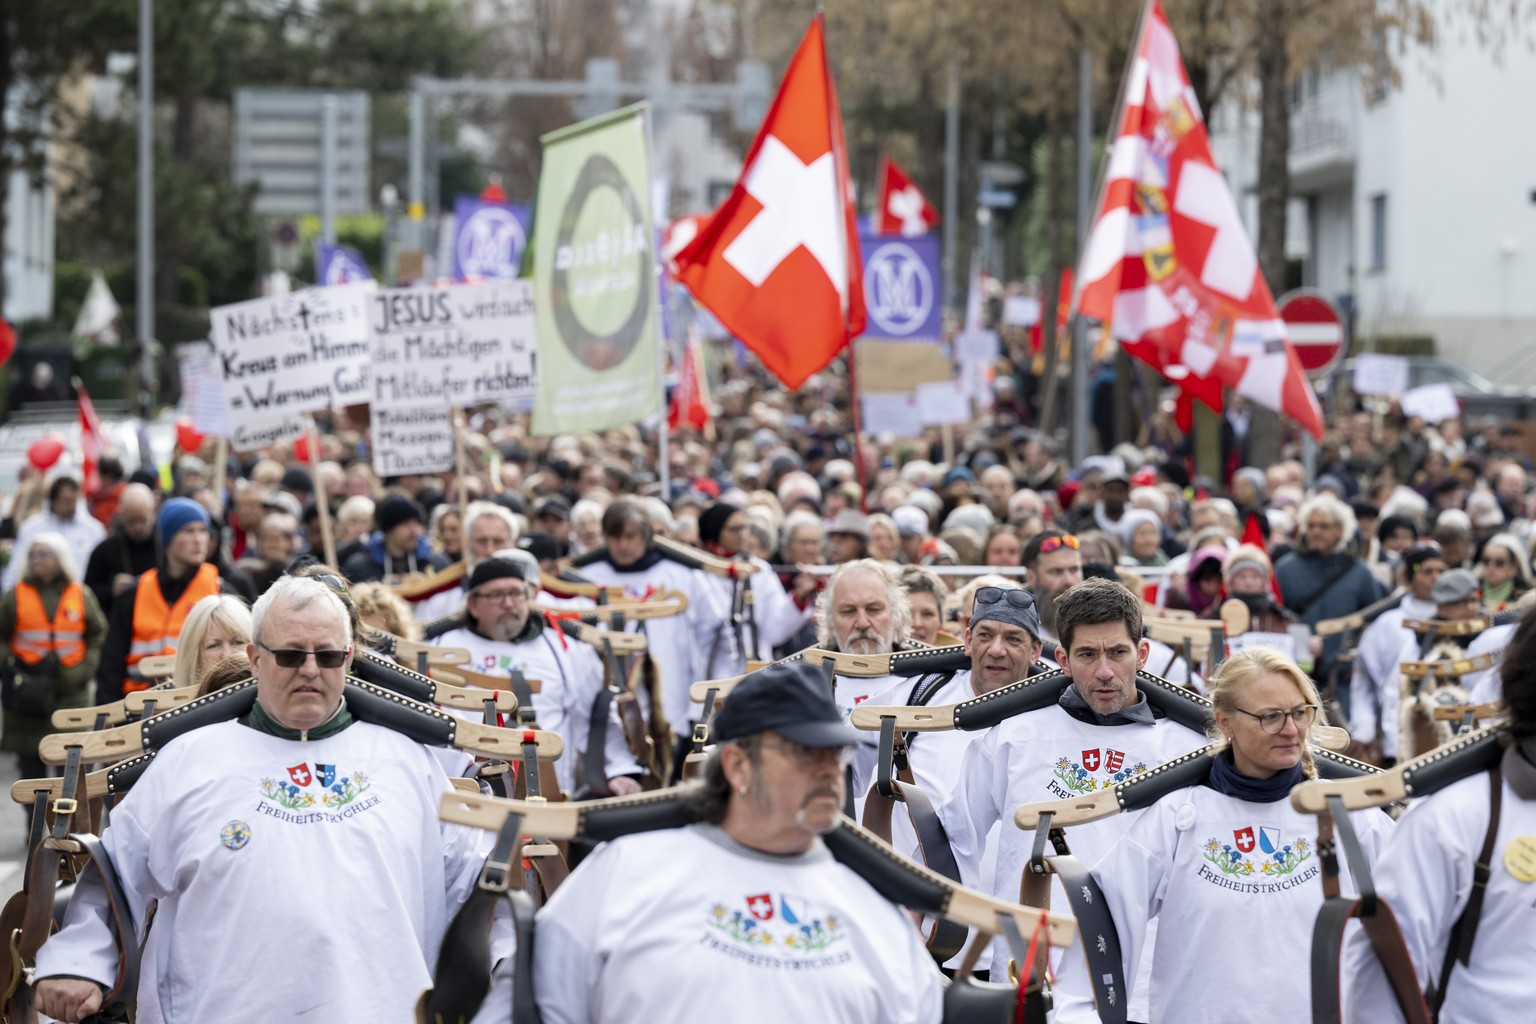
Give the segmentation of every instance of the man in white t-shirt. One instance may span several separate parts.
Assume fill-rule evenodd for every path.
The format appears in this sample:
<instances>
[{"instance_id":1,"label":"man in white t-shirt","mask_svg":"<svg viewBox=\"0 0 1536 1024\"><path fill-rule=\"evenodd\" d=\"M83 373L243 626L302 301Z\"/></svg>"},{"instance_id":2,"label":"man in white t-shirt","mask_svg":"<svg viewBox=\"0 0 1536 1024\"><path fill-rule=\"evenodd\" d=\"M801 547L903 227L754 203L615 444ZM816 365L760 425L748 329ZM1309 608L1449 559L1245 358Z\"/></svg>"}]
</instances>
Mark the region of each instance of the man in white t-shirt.
<instances>
[{"instance_id":1,"label":"man in white t-shirt","mask_svg":"<svg viewBox=\"0 0 1536 1024\"><path fill-rule=\"evenodd\" d=\"M114 812L101 844L116 869L140 942L153 904L153 968L140 975L137 993L140 1018L187 1023L235 1018L268 1021L410 1021L415 1001L430 979L445 927L476 881L484 856L483 834L440 822L437 810L450 781L427 747L395 731L353 718L343 695L352 649L349 613L332 590L316 579L283 576L255 604L249 657L256 680L256 703L246 717L192 729L161 750ZM36 1008L54 1019L77 1022L99 1011L119 967L106 892L93 872L77 888L60 929L37 954ZM493 939L492 957L505 957L509 943Z\"/></svg>"},{"instance_id":2,"label":"man in white t-shirt","mask_svg":"<svg viewBox=\"0 0 1536 1024\"><path fill-rule=\"evenodd\" d=\"M937 1024L942 1016L942 979L906 913L880 896L864 879L833 859L820 837L836 828L843 805L843 764L858 735L844 723L819 671L806 663L790 661L751 674L734 688L714 720L713 735L719 744L707 763L698 797L702 823L685 828L625 836L600 847L575 870L538 915L533 971L538 1005L544 1024L586 1024L695 1019L702 1009L745 1024L801 1019L856 1024Z\"/></svg>"}]
</instances>

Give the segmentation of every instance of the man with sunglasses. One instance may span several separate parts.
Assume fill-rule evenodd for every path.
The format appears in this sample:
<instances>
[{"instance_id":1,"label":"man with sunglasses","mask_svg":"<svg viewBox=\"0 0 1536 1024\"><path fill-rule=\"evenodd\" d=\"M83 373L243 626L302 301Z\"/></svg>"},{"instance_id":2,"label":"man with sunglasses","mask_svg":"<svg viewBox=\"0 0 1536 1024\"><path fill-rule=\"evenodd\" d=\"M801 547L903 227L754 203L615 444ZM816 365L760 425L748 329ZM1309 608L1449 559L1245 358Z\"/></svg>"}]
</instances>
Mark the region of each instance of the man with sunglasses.
<instances>
[{"instance_id":1,"label":"man with sunglasses","mask_svg":"<svg viewBox=\"0 0 1536 1024\"><path fill-rule=\"evenodd\" d=\"M158 902L150 936L155 951L138 983L138 1013L167 1021L251 1020L402 1020L427 984L446 923L473 887L483 860L484 834L439 822L438 808L450 782L429 748L389 729L354 719L343 696L353 645L348 612L333 590L317 579L284 577L256 602L249 652L257 701L247 716L194 729L163 749L114 811L102 838L136 923ZM105 892L93 874L77 888L61 930L38 953L36 994L39 1011L58 1020L78 1021L98 1011L119 966ZM509 952L498 927L492 955Z\"/></svg>"},{"instance_id":2,"label":"man with sunglasses","mask_svg":"<svg viewBox=\"0 0 1536 1024\"><path fill-rule=\"evenodd\" d=\"M1057 606L1060 639L1054 657L1073 679L1056 705L1006 719L966 746L956 787L939 810L965 883L1015 901L1034 837L1005 821L1020 804L1053 799L1072 799L1123 781L1206 744L1204 735L1158 716L1136 686L1136 674L1146 661L1149 646L1142 636L1142 600L1118 582L1092 578L1063 592ZM1123 814L1070 830L1071 851L1085 864L1094 864L1136 817ZM997 827L996 869L984 872L988 836ZM995 963L1007 962L1007 947L994 943Z\"/></svg>"},{"instance_id":3,"label":"man with sunglasses","mask_svg":"<svg viewBox=\"0 0 1536 1024\"><path fill-rule=\"evenodd\" d=\"M555 893L538 916L533 971L538 1008L548 1024L590 1024L698 1018L701 1007L739 1007L744 1019L812 1019L862 1024L936 1024L942 1017L942 980L910 919L851 870L835 861L820 838L837 827L844 800L843 773L849 750L860 736L845 724L817 666L791 661L752 672L731 691L713 722L712 737L718 745L706 763L696 796L699 825L619 837L594 851Z\"/></svg>"},{"instance_id":4,"label":"man with sunglasses","mask_svg":"<svg viewBox=\"0 0 1536 1024\"><path fill-rule=\"evenodd\" d=\"M569 640L530 604L539 592L540 567L532 555L513 548L478 562L467 582L466 625L438 637L434 643L470 651L470 669L508 678L513 670L521 670L526 678L539 680L542 688L531 697L540 728L560 733L568 752L554 764L561 788L574 796L578 787L577 765L583 765L589 742L591 709L605 683L602 665L594 647ZM629 752L615 704L609 703L604 771L609 795L624 795L640 791L641 769Z\"/></svg>"},{"instance_id":5,"label":"man with sunglasses","mask_svg":"<svg viewBox=\"0 0 1536 1024\"><path fill-rule=\"evenodd\" d=\"M1042 641L1051 640L1053 647L1056 636L1055 602L1060 595L1083 580L1083 565L1078 537L1061 529L1052 528L1044 530L1030 538L1023 548L1021 561L1028 571L1027 586L1034 595L1043 630Z\"/></svg>"}]
</instances>

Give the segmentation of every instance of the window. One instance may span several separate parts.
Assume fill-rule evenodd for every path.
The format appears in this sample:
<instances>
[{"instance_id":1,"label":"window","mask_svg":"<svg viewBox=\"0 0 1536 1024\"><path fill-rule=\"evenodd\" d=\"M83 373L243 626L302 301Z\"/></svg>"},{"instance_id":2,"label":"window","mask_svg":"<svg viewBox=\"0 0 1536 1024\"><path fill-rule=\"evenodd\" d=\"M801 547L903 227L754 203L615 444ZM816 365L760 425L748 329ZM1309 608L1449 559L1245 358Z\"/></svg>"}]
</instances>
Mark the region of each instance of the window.
<instances>
[{"instance_id":1,"label":"window","mask_svg":"<svg viewBox=\"0 0 1536 1024\"><path fill-rule=\"evenodd\" d=\"M1371 236L1371 247L1369 267L1372 270L1382 270L1386 268L1387 250L1387 194L1381 193L1372 196L1370 200L1371 208Z\"/></svg>"}]
</instances>

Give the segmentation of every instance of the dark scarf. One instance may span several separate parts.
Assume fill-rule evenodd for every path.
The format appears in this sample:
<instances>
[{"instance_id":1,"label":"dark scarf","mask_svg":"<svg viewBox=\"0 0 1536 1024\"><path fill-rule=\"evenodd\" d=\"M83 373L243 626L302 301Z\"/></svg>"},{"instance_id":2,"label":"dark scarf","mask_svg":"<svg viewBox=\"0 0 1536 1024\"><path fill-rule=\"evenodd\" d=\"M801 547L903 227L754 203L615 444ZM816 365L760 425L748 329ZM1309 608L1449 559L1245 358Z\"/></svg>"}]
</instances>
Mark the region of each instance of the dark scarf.
<instances>
[{"instance_id":1,"label":"dark scarf","mask_svg":"<svg viewBox=\"0 0 1536 1024\"><path fill-rule=\"evenodd\" d=\"M1213 758L1206 784L1218 792L1247 802L1260 803L1274 803L1286 798L1294 787L1303 781L1304 775L1301 762L1268 778L1260 779L1247 776L1237 770L1230 750L1224 750Z\"/></svg>"},{"instance_id":2,"label":"dark scarf","mask_svg":"<svg viewBox=\"0 0 1536 1024\"><path fill-rule=\"evenodd\" d=\"M615 561L606 545L593 550L581 564L591 564L597 561L606 561L618 572L629 573L640 572L648 570L663 560L664 556L659 548L653 545L636 561L627 565L621 565Z\"/></svg>"},{"instance_id":3,"label":"dark scarf","mask_svg":"<svg viewBox=\"0 0 1536 1024\"><path fill-rule=\"evenodd\" d=\"M262 733L289 740L312 741L323 739L340 732L355 721L344 700L333 715L320 725L308 730L296 730L283 725L266 712L258 700L254 703L250 712L239 720L244 725Z\"/></svg>"},{"instance_id":4,"label":"dark scarf","mask_svg":"<svg viewBox=\"0 0 1536 1024\"><path fill-rule=\"evenodd\" d=\"M1505 752L1502 763L1502 773L1516 793L1523 799L1529 801L1536 800L1536 736L1525 736L1515 741Z\"/></svg>"},{"instance_id":5,"label":"dark scarf","mask_svg":"<svg viewBox=\"0 0 1536 1024\"><path fill-rule=\"evenodd\" d=\"M1155 723L1155 715L1145 695L1139 694L1137 702L1121 711L1105 716L1096 713L1078 691L1075 685L1068 685L1059 699L1059 704L1065 712L1075 719L1089 725L1108 726L1117 726L1138 724L1151 725Z\"/></svg>"}]
</instances>

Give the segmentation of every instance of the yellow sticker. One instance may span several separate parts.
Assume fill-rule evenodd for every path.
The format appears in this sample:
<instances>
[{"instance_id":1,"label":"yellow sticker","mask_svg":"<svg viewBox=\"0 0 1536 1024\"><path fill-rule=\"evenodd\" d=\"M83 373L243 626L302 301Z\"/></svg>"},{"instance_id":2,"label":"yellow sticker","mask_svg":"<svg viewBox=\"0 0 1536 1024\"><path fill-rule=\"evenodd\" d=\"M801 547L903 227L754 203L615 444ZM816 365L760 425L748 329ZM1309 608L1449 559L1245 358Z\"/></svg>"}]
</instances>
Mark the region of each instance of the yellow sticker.
<instances>
[{"instance_id":1,"label":"yellow sticker","mask_svg":"<svg viewBox=\"0 0 1536 1024\"><path fill-rule=\"evenodd\" d=\"M1536 882L1536 836L1520 835L1511 840L1504 853L1504 865L1509 874L1519 881L1526 883Z\"/></svg>"}]
</instances>

